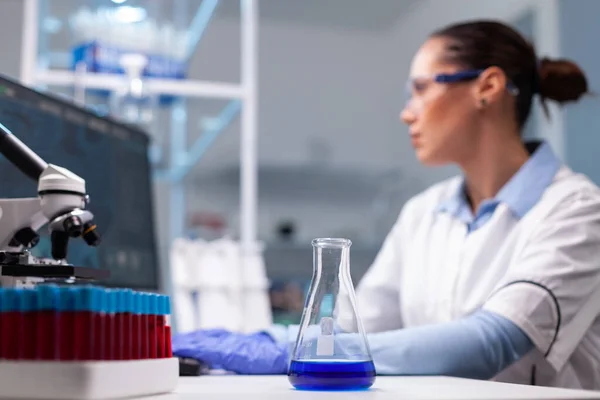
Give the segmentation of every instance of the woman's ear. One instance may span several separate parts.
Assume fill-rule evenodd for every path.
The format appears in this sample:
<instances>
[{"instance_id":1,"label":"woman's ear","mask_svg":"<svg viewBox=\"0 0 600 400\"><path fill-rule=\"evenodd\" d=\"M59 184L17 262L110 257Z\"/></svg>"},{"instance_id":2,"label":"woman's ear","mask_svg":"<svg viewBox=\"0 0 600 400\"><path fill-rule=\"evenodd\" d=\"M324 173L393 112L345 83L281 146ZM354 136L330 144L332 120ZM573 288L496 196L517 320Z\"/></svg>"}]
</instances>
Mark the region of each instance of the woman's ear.
<instances>
[{"instance_id":1,"label":"woman's ear","mask_svg":"<svg viewBox=\"0 0 600 400\"><path fill-rule=\"evenodd\" d=\"M475 105L479 108L484 108L500 100L506 88L507 80L505 73L499 67L490 67L482 72L476 82L474 88L474 98L477 104Z\"/></svg>"}]
</instances>

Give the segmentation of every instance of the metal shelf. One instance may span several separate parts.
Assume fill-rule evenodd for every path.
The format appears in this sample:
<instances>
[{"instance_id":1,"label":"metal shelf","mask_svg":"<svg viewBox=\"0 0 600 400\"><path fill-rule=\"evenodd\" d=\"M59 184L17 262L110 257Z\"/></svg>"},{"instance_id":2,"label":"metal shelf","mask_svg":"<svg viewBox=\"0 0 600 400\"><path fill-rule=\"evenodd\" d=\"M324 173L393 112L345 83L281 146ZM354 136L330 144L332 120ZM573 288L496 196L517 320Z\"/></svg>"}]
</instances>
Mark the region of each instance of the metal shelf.
<instances>
[{"instance_id":1,"label":"metal shelf","mask_svg":"<svg viewBox=\"0 0 600 400\"><path fill-rule=\"evenodd\" d=\"M217 82L211 82L195 80L181 80L167 79L149 78L145 80L148 91L154 94L161 95L168 95L186 97L200 97L234 99L244 99L244 90L243 86L236 84ZM93 89L116 90L123 87L125 81L124 77L120 75L101 73L87 73L77 74L71 71L51 70L36 72L34 80L36 84L42 84L58 86L77 86L81 89Z\"/></svg>"},{"instance_id":2,"label":"metal shelf","mask_svg":"<svg viewBox=\"0 0 600 400\"><path fill-rule=\"evenodd\" d=\"M244 254L250 254L256 246L257 226L257 136L258 132L257 107L257 85L258 73L257 66L258 44L258 0L240 0L241 78L240 83L209 82L193 80L148 79L148 89L156 94L180 96L170 109L171 115L170 142L168 150L170 163L167 173L161 175L167 179L169 187L169 246L174 239L185 235L186 199L183 179L191 167L190 162L197 162L209 146L215 136L222 132L234 116L240 115L241 120L240 183L240 243ZM75 100L81 107L85 104L86 89L97 89L112 90L123 85L123 77L116 75L74 72L58 69L51 69L48 65L54 54L47 47L47 34L39 34L47 3L43 0L24 0L23 43L22 47L20 80L23 85L31 87L49 86L74 88ZM197 97L231 99L231 103L225 107L220 118L224 122L213 129L206 129L194 145L188 147L186 99ZM218 4L218 0L205 0L200 3L189 27L188 57L193 54ZM163 264L163 286L168 295L173 293L168 266ZM186 24L189 16L179 0L173 6L179 8L176 18Z\"/></svg>"}]
</instances>

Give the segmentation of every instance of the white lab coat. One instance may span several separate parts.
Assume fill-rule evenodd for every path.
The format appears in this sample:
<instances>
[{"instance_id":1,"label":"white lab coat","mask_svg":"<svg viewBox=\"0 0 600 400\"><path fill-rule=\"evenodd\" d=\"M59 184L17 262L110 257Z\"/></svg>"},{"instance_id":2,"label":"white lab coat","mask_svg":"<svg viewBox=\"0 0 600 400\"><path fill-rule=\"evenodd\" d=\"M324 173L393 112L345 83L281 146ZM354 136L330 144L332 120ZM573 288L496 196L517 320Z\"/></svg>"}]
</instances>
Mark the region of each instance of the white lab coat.
<instances>
[{"instance_id":1,"label":"white lab coat","mask_svg":"<svg viewBox=\"0 0 600 400\"><path fill-rule=\"evenodd\" d=\"M448 214L436 212L436 205L456 192L460 181L456 178L438 184L412 199L406 205L372 266L357 287L357 303L360 316L367 333L452 321L482 308L500 314L520 327L534 343L535 350L497 376L496 380L527 384L533 381L540 385L595 389L600 389L600 250L600 190L585 177L574 173L566 167L562 167L537 204L521 219L516 218L505 205L500 204L489 221L480 228L467 235L465 224Z\"/></svg>"}]
</instances>

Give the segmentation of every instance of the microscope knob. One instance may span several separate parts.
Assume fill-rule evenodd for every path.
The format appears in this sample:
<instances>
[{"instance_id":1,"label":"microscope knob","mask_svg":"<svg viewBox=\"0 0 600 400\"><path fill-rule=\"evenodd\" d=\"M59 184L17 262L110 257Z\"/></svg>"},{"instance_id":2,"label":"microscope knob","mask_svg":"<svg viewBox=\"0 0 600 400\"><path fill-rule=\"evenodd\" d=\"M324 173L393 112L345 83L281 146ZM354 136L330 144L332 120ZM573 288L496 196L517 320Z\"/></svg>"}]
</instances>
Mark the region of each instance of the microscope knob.
<instances>
[{"instance_id":1,"label":"microscope knob","mask_svg":"<svg viewBox=\"0 0 600 400\"><path fill-rule=\"evenodd\" d=\"M83 231L83 237L86 243L90 246L98 246L100 243L101 239L96 229L96 225L92 222L91 222L84 224Z\"/></svg>"},{"instance_id":2,"label":"microscope knob","mask_svg":"<svg viewBox=\"0 0 600 400\"><path fill-rule=\"evenodd\" d=\"M27 248L33 248L39 243L40 237L32 228L28 227L19 230L15 234L9 245L15 247L21 245Z\"/></svg>"},{"instance_id":3,"label":"microscope knob","mask_svg":"<svg viewBox=\"0 0 600 400\"><path fill-rule=\"evenodd\" d=\"M81 219L76 216L70 216L64 220L63 225L65 230L69 236L74 238L79 237L82 233L83 229L83 225Z\"/></svg>"}]
</instances>

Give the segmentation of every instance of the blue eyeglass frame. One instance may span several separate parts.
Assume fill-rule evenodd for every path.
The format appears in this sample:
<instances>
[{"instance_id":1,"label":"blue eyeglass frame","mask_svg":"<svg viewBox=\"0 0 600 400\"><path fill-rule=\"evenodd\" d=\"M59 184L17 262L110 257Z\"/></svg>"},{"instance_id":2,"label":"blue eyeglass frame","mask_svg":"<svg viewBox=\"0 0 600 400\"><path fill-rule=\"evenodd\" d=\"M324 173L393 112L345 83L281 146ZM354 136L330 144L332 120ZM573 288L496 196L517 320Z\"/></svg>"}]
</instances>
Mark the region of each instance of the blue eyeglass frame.
<instances>
[{"instance_id":1,"label":"blue eyeglass frame","mask_svg":"<svg viewBox=\"0 0 600 400\"><path fill-rule=\"evenodd\" d=\"M459 71L455 73L445 73L437 74L432 77L433 81L439 83L452 83L463 82L471 80L478 78L485 69L479 69L475 70L469 70ZM508 91L514 96L516 96L519 94L519 90L513 83L509 81L506 86Z\"/></svg>"},{"instance_id":2,"label":"blue eyeglass frame","mask_svg":"<svg viewBox=\"0 0 600 400\"><path fill-rule=\"evenodd\" d=\"M458 82L471 80L477 78L485 70L480 69L478 70L471 70L459 71L455 73L448 73L436 74L433 78L434 81L440 83L454 83Z\"/></svg>"}]
</instances>

